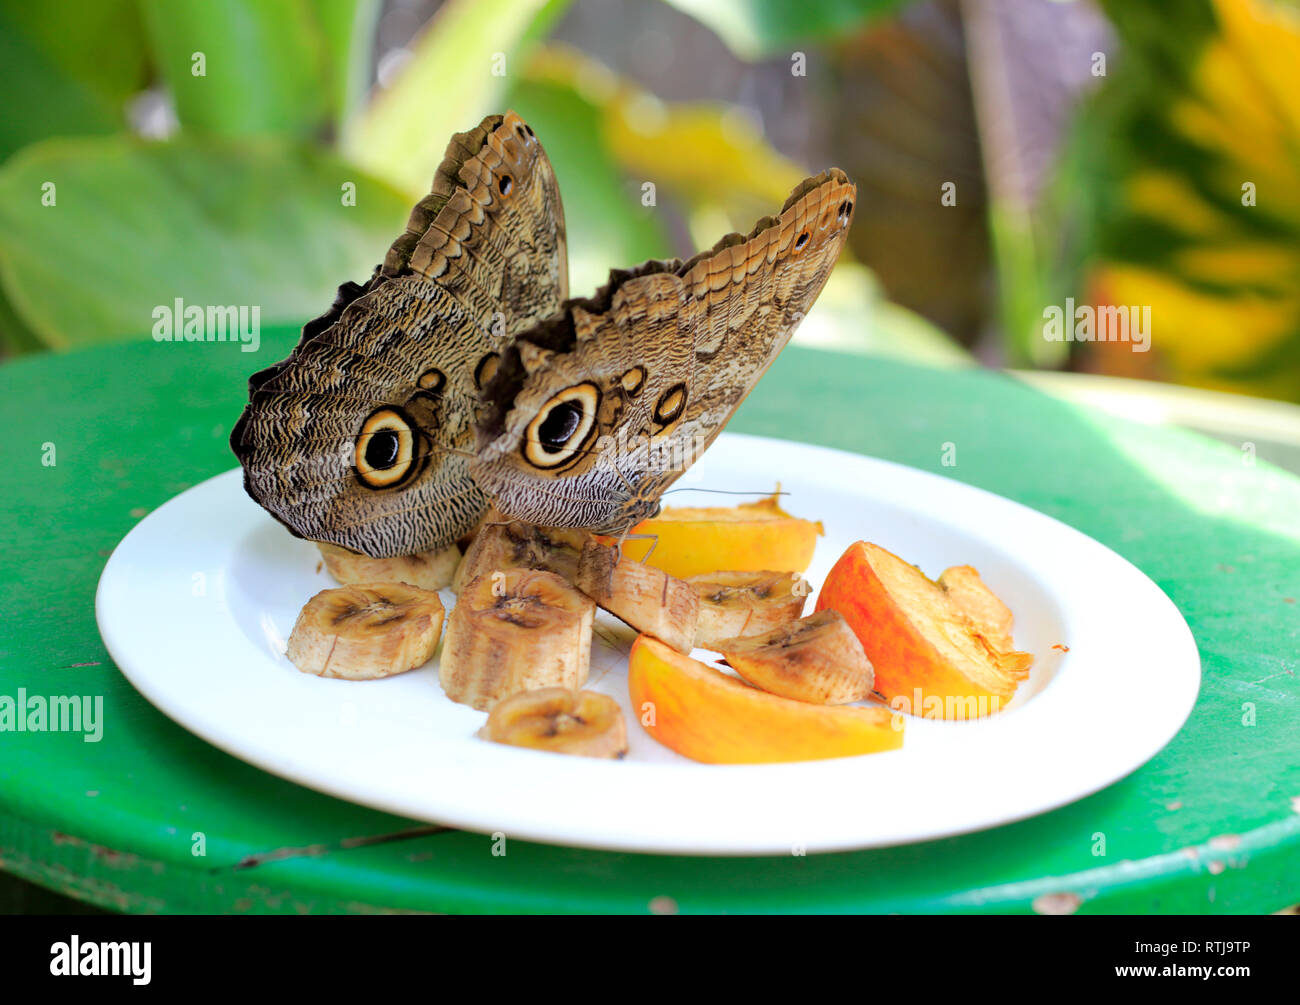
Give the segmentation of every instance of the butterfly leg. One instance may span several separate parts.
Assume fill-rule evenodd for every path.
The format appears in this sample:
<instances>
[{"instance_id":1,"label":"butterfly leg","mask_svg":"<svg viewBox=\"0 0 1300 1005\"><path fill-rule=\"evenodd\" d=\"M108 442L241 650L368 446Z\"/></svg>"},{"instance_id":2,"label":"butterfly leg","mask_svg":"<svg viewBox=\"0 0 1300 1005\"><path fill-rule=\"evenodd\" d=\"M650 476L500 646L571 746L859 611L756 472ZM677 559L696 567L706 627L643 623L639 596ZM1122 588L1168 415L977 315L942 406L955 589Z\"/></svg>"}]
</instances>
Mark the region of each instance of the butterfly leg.
<instances>
[{"instance_id":1,"label":"butterfly leg","mask_svg":"<svg viewBox=\"0 0 1300 1005\"><path fill-rule=\"evenodd\" d=\"M657 534L630 534L626 533L619 539L619 548L621 552L623 542L627 540L651 540L652 544L640 561L644 565L651 556L657 545L659 537Z\"/></svg>"}]
</instances>

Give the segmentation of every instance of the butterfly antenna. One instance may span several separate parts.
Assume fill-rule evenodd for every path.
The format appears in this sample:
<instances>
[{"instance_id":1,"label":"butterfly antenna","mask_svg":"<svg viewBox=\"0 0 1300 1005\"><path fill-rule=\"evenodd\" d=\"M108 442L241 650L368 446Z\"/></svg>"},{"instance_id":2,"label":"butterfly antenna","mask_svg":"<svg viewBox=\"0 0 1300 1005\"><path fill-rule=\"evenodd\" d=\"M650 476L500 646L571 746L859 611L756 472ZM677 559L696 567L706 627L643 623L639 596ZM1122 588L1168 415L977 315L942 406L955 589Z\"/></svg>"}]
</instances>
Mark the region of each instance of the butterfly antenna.
<instances>
[{"instance_id":1,"label":"butterfly antenna","mask_svg":"<svg viewBox=\"0 0 1300 1005\"><path fill-rule=\"evenodd\" d=\"M438 445L433 452L442 452L451 454L473 460L477 460L479 456L476 452L462 450L458 448L447 445Z\"/></svg>"},{"instance_id":2,"label":"butterfly antenna","mask_svg":"<svg viewBox=\"0 0 1300 1005\"><path fill-rule=\"evenodd\" d=\"M790 495L788 491L778 489L772 492L762 491L722 490L688 486L684 486L674 489L665 490L664 495L681 491L704 492L720 494L730 494L757 495L765 497L781 496Z\"/></svg>"}]
</instances>

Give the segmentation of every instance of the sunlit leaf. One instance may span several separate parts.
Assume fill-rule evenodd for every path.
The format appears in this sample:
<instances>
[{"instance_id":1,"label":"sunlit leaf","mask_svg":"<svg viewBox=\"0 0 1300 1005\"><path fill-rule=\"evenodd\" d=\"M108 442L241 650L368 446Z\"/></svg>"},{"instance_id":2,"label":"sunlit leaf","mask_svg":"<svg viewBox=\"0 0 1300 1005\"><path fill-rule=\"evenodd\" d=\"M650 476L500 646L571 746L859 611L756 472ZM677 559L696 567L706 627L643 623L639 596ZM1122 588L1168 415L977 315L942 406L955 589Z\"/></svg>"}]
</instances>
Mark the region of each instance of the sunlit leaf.
<instances>
[{"instance_id":1,"label":"sunlit leaf","mask_svg":"<svg viewBox=\"0 0 1300 1005\"><path fill-rule=\"evenodd\" d=\"M726 206L744 219L777 211L794 186L807 175L807 170L776 152L752 122L736 108L724 105L663 103L647 95L628 93L611 105L605 124L607 142L619 161L636 177L654 181L671 192L679 192L692 202Z\"/></svg>"},{"instance_id":2,"label":"sunlit leaf","mask_svg":"<svg viewBox=\"0 0 1300 1005\"><path fill-rule=\"evenodd\" d=\"M569 0L449 0L412 44L410 58L392 85L376 92L367 110L346 129L343 148L353 161L415 195L426 191L451 134L473 128L486 114L501 110L503 96L519 71L522 53L550 26Z\"/></svg>"},{"instance_id":3,"label":"sunlit leaf","mask_svg":"<svg viewBox=\"0 0 1300 1005\"><path fill-rule=\"evenodd\" d=\"M328 154L278 141L198 139L152 144L122 136L101 139L49 140L26 148L0 168L0 281L5 299L26 328L50 348L67 348L114 339L147 336L153 326L153 308L182 299L186 304L259 306L262 325L303 322L327 309L342 281L366 279L389 243L400 233L409 210L406 197ZM42 184L55 182L56 205L42 205ZM345 205L348 183L355 185L355 205Z\"/></svg>"},{"instance_id":4,"label":"sunlit leaf","mask_svg":"<svg viewBox=\"0 0 1300 1005\"><path fill-rule=\"evenodd\" d=\"M892 12L906 0L805 0L796 4L785 0L667 0L672 4L710 27L742 58L755 59L803 41L816 41L858 29L871 18Z\"/></svg>"},{"instance_id":5,"label":"sunlit leaf","mask_svg":"<svg viewBox=\"0 0 1300 1005\"><path fill-rule=\"evenodd\" d=\"M1150 306L1152 351L1135 355L1125 343L1085 344L1081 348L1091 364L1113 372L1151 376L1231 390L1300 399L1300 13L1292 6L1267 0L1179 0L1157 18L1137 5L1115 3L1108 7L1128 48L1128 59L1090 113L1108 124L1113 140L1098 168L1110 179L1110 197L1093 205L1101 221L1098 248L1100 260L1091 271L1091 300L1104 304Z\"/></svg>"},{"instance_id":6,"label":"sunlit leaf","mask_svg":"<svg viewBox=\"0 0 1300 1005\"><path fill-rule=\"evenodd\" d=\"M590 150L594 142L621 170L636 202L653 191L653 203L676 201L687 215L695 242L710 244L728 229L748 229L758 217L774 212L808 171L776 152L755 125L737 107L719 103L666 103L579 51L564 46L547 45L529 61L519 94L524 102L534 85L564 89L579 95L590 111L584 115L586 135L581 142ZM693 226L698 219L722 229L718 234Z\"/></svg>"}]
</instances>

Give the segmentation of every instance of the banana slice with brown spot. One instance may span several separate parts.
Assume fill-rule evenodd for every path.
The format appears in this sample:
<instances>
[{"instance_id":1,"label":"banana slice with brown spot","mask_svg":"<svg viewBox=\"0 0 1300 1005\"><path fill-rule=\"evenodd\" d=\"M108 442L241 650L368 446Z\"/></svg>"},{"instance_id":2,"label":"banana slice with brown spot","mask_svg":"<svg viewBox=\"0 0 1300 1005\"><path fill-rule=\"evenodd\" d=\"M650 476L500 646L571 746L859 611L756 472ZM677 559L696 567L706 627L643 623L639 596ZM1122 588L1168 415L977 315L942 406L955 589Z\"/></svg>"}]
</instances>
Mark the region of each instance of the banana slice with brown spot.
<instances>
[{"instance_id":1,"label":"banana slice with brown spot","mask_svg":"<svg viewBox=\"0 0 1300 1005\"><path fill-rule=\"evenodd\" d=\"M464 554L455 573L452 589L459 594L465 584L482 574L516 567L540 569L556 573L572 583L575 578L583 545L590 535L585 531L556 528L544 528L516 521L501 521L496 511L490 511L479 532Z\"/></svg>"},{"instance_id":2,"label":"banana slice with brown spot","mask_svg":"<svg viewBox=\"0 0 1300 1005\"><path fill-rule=\"evenodd\" d=\"M699 599L690 584L649 565L622 557L619 548L592 539L585 543L574 584L603 608L642 633L652 635L682 653L689 653L693 647L700 606Z\"/></svg>"},{"instance_id":3,"label":"banana slice with brown spot","mask_svg":"<svg viewBox=\"0 0 1300 1005\"><path fill-rule=\"evenodd\" d=\"M843 704L864 699L870 695L874 681L874 670L855 633L838 611L828 609L787 624L763 634L723 640L716 647L730 665L746 680L765 691L791 699L827 705Z\"/></svg>"},{"instance_id":4,"label":"banana slice with brown spot","mask_svg":"<svg viewBox=\"0 0 1300 1005\"><path fill-rule=\"evenodd\" d=\"M714 649L720 640L764 633L801 617L811 587L807 581L794 572L763 571L759 572L718 572L692 576L687 581L700 599L699 613L694 642L697 647Z\"/></svg>"},{"instance_id":5,"label":"banana slice with brown spot","mask_svg":"<svg viewBox=\"0 0 1300 1005\"><path fill-rule=\"evenodd\" d=\"M493 742L565 754L601 758L621 758L627 753L627 735L623 715L616 701L608 696L591 691L552 687L521 692L499 701L492 709L481 735Z\"/></svg>"},{"instance_id":6,"label":"banana slice with brown spot","mask_svg":"<svg viewBox=\"0 0 1300 1005\"><path fill-rule=\"evenodd\" d=\"M450 615L440 663L440 679L444 690L451 699L484 711L513 693L546 687L581 688L588 676L595 603L556 574L540 570L515 568L486 572L466 583Z\"/></svg>"},{"instance_id":7,"label":"banana slice with brown spot","mask_svg":"<svg viewBox=\"0 0 1300 1005\"><path fill-rule=\"evenodd\" d=\"M300 671L326 677L368 681L389 676L421 666L433 657L442 631L445 610L437 594L403 583L361 583L325 590L314 596L301 610L288 640L286 656Z\"/></svg>"},{"instance_id":8,"label":"banana slice with brown spot","mask_svg":"<svg viewBox=\"0 0 1300 1005\"><path fill-rule=\"evenodd\" d=\"M426 590L434 591L450 585L461 558L461 551L454 545L445 549L404 556L376 559L325 542L317 542L326 569L337 582L345 585L371 583L404 583Z\"/></svg>"}]
</instances>

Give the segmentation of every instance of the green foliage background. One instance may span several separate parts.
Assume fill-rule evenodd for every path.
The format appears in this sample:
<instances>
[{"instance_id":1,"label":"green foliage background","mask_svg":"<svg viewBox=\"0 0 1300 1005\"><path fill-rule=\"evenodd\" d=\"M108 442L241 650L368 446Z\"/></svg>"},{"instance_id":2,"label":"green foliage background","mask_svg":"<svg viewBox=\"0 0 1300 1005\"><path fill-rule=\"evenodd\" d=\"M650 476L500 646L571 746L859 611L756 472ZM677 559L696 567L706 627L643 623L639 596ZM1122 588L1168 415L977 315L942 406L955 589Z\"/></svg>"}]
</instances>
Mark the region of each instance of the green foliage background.
<instances>
[{"instance_id":1,"label":"green foliage background","mask_svg":"<svg viewBox=\"0 0 1300 1005\"><path fill-rule=\"evenodd\" d=\"M826 165L792 162L727 101L667 102L585 54L548 40L570 0L448 0L408 45L410 58L386 87L371 86L379 0L94 0L73 4L0 3L0 352L12 354L147 337L157 304L260 304L264 325L300 323L324 310L340 282L366 277L427 187L450 134L511 106L541 134L566 194L573 294L589 293L611 268L695 250L773 210L801 177ZM1028 143L1013 86L1005 108L972 107L972 83L1010 83L1028 45L1004 47L994 60L970 41L998 19L971 24L989 9L952 0L666 0L707 27L742 61L782 61L801 48L832 68L837 93L823 95L861 188L853 258L847 254L799 337L810 343L952 363L971 361L960 341L991 362L1100 370L1300 399L1300 20L1292 0L1101 0L1114 37L1107 77L1072 113L1046 185L1028 202L1009 197L994 169L998 144ZM1069 296L1081 303L1150 304L1160 327L1152 354L1048 343L1041 336L1041 310ZM177 120L164 139L146 139L130 126L169 107ZM939 179L962 177L961 213L937 209ZM887 299L866 263L880 270L902 301L948 327L951 336ZM1088 1L1006 0L1002 8L1080 6ZM665 212L641 205L643 181L654 180ZM1259 205L1242 207L1242 181L1259 185ZM943 29L956 25L957 50L943 50Z\"/></svg>"}]
</instances>

